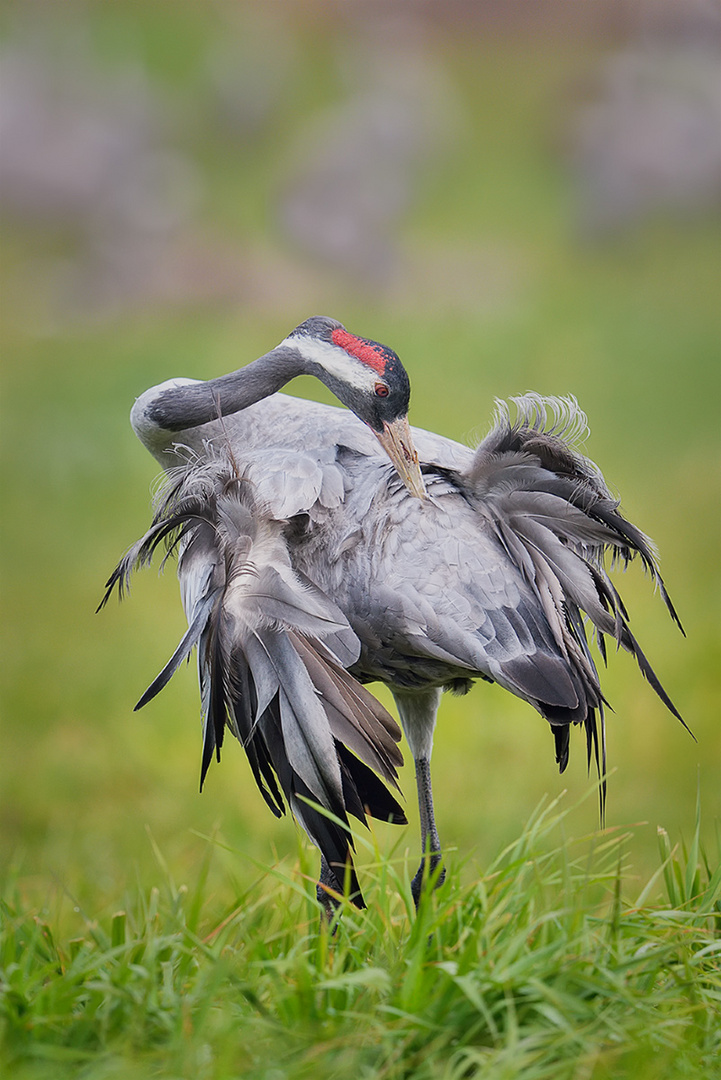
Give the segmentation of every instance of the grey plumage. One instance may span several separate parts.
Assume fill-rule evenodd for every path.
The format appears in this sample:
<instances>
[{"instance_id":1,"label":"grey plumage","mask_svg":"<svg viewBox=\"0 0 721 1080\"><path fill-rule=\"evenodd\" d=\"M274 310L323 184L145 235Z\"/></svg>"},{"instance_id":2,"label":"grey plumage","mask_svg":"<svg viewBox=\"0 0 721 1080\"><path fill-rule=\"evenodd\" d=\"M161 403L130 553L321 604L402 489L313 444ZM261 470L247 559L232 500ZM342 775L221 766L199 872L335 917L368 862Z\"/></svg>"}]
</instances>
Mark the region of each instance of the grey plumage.
<instances>
[{"instance_id":1,"label":"grey plumage","mask_svg":"<svg viewBox=\"0 0 721 1080\"><path fill-rule=\"evenodd\" d=\"M151 529L125 555L109 580L103 604L115 587L126 592L132 570L149 562L159 545L167 544L167 555L176 552L189 628L172 657L135 706L143 707L163 688L193 648L197 646L204 726L200 788L214 755L219 760L226 724L244 747L260 791L276 817L285 812L284 799L332 867L349 867L351 895L361 903L360 891L350 857L350 832L313 808L315 802L348 825L347 812L365 821L365 813L401 823L407 821L401 807L371 769L397 788L400 729L384 708L344 670L358 658L359 644L342 612L309 580L291 567L280 524L255 501L248 479L236 473L234 463L209 449L205 461L194 458L172 471L158 499Z\"/></svg>"},{"instance_id":2,"label":"grey plumage","mask_svg":"<svg viewBox=\"0 0 721 1080\"><path fill-rule=\"evenodd\" d=\"M589 761L595 758L605 788L604 698L586 630L591 629L604 659L606 637L630 653L664 704L681 720L628 626L627 612L604 564L641 559L677 624L650 540L622 516L597 467L573 447L587 422L574 399L543 398L532 393L513 400L516 415L499 402L493 428L475 451L430 433L406 428L407 378L391 350L351 335L335 321L316 318L300 326L281 346L245 369L206 384L175 381L142 394L133 411L133 427L170 474L149 532L126 554L108 585L123 590L133 566L148 561L163 540L176 552L189 630L168 664L139 701L142 705L158 692L194 646L198 646L204 723L203 777L228 725L246 749L257 783L275 814L286 801L322 852L322 886L338 885L350 865L352 891L361 903L346 831L304 800L317 803L345 823L348 813L404 820L401 808L379 778L394 786L400 757L395 723L361 684L379 679L392 689L416 766L425 858L412 886L417 901L425 868L441 861L430 783L430 757L441 688L464 693L477 678L496 682L535 707L550 722L560 771L568 764L571 725L584 727ZM323 379L356 414L276 394L279 366L287 379L305 369ZM378 412L379 377L385 411ZM179 428L186 408L191 426Z\"/></svg>"},{"instance_id":3,"label":"grey plumage","mask_svg":"<svg viewBox=\"0 0 721 1080\"><path fill-rule=\"evenodd\" d=\"M675 717L682 719L658 681L629 628L625 608L603 565L607 556L626 565L638 555L657 586L675 623L682 628L660 575L654 549L648 538L622 516L596 465L572 449L571 440L586 427L585 417L573 399L546 399L530 394L516 400L517 420L511 424L507 409L501 403L493 430L478 448L468 480L504 549L531 586L542 608L570 680L563 679L558 671L544 680L556 687L557 701L534 690L533 679L542 673L521 670L515 691L523 690L552 724L559 766L562 772L568 763L569 721L585 724L590 755L592 746L602 778L602 797L605 793L606 754L603 721L604 700L586 636L582 614L586 615L595 629L600 653L605 658L605 635L609 635L635 656L641 670ZM603 759L599 764L599 740Z\"/></svg>"}]
</instances>

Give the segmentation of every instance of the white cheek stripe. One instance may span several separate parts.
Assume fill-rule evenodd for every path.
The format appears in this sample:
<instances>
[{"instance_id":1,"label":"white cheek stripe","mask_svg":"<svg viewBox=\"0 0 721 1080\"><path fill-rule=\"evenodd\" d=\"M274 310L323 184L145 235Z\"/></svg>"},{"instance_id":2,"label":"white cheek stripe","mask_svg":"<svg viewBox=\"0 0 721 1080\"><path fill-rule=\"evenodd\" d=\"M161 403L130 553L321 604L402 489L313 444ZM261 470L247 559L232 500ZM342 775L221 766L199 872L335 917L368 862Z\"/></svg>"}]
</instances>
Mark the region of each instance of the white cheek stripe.
<instances>
[{"instance_id":1,"label":"white cheek stripe","mask_svg":"<svg viewBox=\"0 0 721 1080\"><path fill-rule=\"evenodd\" d=\"M338 379L362 391L372 391L379 380L379 374L358 360L352 357L340 347L324 341L302 335L287 337L281 342L279 347L285 346L295 350L309 360L318 364Z\"/></svg>"}]
</instances>

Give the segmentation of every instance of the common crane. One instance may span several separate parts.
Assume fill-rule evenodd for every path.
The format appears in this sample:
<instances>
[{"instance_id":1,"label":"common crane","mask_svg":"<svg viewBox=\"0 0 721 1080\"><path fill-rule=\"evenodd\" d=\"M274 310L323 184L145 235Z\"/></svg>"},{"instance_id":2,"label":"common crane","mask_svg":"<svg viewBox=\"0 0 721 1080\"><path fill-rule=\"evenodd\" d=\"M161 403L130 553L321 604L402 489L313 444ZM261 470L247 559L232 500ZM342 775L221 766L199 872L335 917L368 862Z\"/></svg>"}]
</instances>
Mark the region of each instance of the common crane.
<instances>
[{"instance_id":1,"label":"common crane","mask_svg":"<svg viewBox=\"0 0 721 1080\"><path fill-rule=\"evenodd\" d=\"M163 541L177 554L182 599L189 626L174 655L137 704L147 704L197 645L203 722L201 786L214 753L219 761L226 726L245 747L257 785L276 816L284 812L284 799L322 854L318 895L328 911L345 881L356 905L364 904L352 861L347 814L405 822L403 810L384 782L397 787L400 729L363 685L378 680L390 687L415 764L423 857L411 888L417 904L425 872L444 876L431 787L430 760L441 690L465 693L476 678L493 681L529 703L549 722L561 772L568 763L570 726L584 727L589 761L595 756L605 793L604 699L585 629L592 629L602 656L607 636L631 653L663 703L683 723L629 628L626 610L603 561L640 559L680 628L648 538L622 516L597 467L572 446L586 422L575 401L528 394L515 400L516 415L499 403L491 432L475 450L408 425L409 379L395 351L350 333L336 320L314 316L300 325L274 349L234 373L204 382L174 378L142 393L130 413L134 431L169 475L148 531L124 556L108 582L104 603L116 585L122 596L134 567L146 564ZM276 392L300 373L318 377L349 410L301 400Z\"/></svg>"}]
</instances>

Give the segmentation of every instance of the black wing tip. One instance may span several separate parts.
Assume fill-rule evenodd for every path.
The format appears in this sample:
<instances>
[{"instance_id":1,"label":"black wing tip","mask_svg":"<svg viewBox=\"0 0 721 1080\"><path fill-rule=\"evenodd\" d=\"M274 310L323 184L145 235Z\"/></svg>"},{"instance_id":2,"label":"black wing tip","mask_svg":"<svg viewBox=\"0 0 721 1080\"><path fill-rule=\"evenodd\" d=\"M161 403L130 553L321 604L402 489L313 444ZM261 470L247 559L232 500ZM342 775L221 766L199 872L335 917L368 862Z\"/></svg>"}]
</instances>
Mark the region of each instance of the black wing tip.
<instances>
[{"instance_id":1,"label":"black wing tip","mask_svg":"<svg viewBox=\"0 0 721 1080\"><path fill-rule=\"evenodd\" d=\"M157 678L147 689L133 707L133 712L137 712L146 706L149 702L155 698L160 691L161 687L156 686Z\"/></svg>"},{"instance_id":2,"label":"black wing tip","mask_svg":"<svg viewBox=\"0 0 721 1080\"><path fill-rule=\"evenodd\" d=\"M687 635L675 607L662 582L661 583L661 595L671 618L685 639Z\"/></svg>"},{"instance_id":3,"label":"black wing tip","mask_svg":"<svg viewBox=\"0 0 721 1080\"><path fill-rule=\"evenodd\" d=\"M152 700L159 692L162 686L157 685L160 677L159 675L150 685L141 696L133 708L133 712L136 712L140 710Z\"/></svg>"},{"instance_id":4,"label":"black wing tip","mask_svg":"<svg viewBox=\"0 0 721 1080\"><path fill-rule=\"evenodd\" d=\"M556 762L559 768L559 774L563 774L567 767L569 760L569 754L570 740L569 727L565 725L561 726L553 725L552 730L555 744Z\"/></svg>"},{"instance_id":5,"label":"black wing tip","mask_svg":"<svg viewBox=\"0 0 721 1080\"><path fill-rule=\"evenodd\" d=\"M682 725L695 741L698 741L690 727L685 721L664 688L636 639L626 626L631 650L643 675L662 702L672 714Z\"/></svg>"},{"instance_id":6,"label":"black wing tip","mask_svg":"<svg viewBox=\"0 0 721 1080\"><path fill-rule=\"evenodd\" d=\"M121 563L115 569L108 579L105 584L105 592L96 609L94 614L98 614L108 603L113 591L117 585L118 595L118 599L122 601L124 593L127 589L127 582L124 581L125 573L121 568L123 564Z\"/></svg>"}]
</instances>

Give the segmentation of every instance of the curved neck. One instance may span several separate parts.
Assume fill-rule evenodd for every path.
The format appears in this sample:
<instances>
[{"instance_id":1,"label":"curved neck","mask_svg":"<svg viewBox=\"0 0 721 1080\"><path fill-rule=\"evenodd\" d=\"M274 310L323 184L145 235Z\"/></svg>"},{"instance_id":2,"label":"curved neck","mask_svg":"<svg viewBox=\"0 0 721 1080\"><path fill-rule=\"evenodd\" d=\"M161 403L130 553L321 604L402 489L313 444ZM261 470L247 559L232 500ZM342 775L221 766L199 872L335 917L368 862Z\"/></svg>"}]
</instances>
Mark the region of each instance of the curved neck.
<instances>
[{"instance_id":1,"label":"curved neck","mask_svg":"<svg viewBox=\"0 0 721 1080\"><path fill-rule=\"evenodd\" d=\"M204 382L165 390L148 406L148 417L152 423L167 431L177 431L198 426L244 409L278 391L295 376L305 373L307 368L301 354L290 346L282 345L235 372Z\"/></svg>"}]
</instances>

